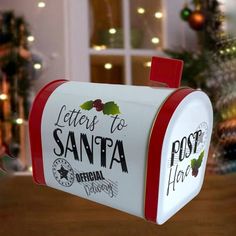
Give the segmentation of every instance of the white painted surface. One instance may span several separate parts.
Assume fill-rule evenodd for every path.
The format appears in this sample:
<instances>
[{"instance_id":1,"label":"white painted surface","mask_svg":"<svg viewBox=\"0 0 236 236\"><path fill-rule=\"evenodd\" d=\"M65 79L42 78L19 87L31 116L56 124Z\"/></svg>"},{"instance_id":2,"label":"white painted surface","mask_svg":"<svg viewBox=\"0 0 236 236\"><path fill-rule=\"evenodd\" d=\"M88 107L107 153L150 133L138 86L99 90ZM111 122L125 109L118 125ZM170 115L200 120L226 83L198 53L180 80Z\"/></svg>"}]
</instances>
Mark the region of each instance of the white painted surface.
<instances>
[{"instance_id":1,"label":"white painted surface","mask_svg":"<svg viewBox=\"0 0 236 236\"><path fill-rule=\"evenodd\" d=\"M90 32L89 23L89 1L85 0L73 0L67 1L65 0L65 19L67 19L67 26L66 24L67 29L65 37L68 44L67 60L68 70L68 76L70 80L79 81L90 82L90 57L88 52L89 48L90 39L89 38L89 30Z\"/></svg>"}]
</instances>

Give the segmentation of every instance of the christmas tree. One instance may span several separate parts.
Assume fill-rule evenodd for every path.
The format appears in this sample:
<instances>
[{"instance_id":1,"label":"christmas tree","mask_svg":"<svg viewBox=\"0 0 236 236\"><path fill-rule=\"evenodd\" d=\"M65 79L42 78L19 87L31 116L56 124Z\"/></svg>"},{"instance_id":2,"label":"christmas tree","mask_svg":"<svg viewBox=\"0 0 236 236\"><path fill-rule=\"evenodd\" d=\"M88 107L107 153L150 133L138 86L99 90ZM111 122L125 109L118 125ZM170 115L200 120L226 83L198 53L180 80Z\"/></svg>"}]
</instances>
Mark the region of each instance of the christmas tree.
<instances>
[{"instance_id":1,"label":"christmas tree","mask_svg":"<svg viewBox=\"0 0 236 236\"><path fill-rule=\"evenodd\" d=\"M11 11L4 12L0 12L0 155L2 158L6 154L11 156L18 157L22 154L24 145L24 141L23 141L25 134L24 120L27 119L29 108L28 98L30 89L30 84L32 73L30 73L32 65L32 55L29 49L28 42L30 35L28 28L28 26L23 17L18 17ZM4 159L0 158L0 162Z\"/></svg>"}]
</instances>

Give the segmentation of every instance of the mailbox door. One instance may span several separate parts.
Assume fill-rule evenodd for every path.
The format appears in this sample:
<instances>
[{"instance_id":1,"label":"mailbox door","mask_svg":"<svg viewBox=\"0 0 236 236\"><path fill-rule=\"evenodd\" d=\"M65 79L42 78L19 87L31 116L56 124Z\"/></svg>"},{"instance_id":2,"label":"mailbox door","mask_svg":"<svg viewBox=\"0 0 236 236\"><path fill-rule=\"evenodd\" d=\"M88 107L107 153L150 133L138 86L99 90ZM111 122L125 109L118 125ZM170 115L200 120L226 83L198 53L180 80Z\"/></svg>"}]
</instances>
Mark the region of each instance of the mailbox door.
<instances>
[{"instance_id":1,"label":"mailbox door","mask_svg":"<svg viewBox=\"0 0 236 236\"><path fill-rule=\"evenodd\" d=\"M163 105L158 113L152 129L149 146L147 177L145 213L148 220L162 224L198 194L203 183L205 170L212 131L213 115L212 107L209 98L201 91L189 89L180 89L170 96Z\"/></svg>"}]
</instances>

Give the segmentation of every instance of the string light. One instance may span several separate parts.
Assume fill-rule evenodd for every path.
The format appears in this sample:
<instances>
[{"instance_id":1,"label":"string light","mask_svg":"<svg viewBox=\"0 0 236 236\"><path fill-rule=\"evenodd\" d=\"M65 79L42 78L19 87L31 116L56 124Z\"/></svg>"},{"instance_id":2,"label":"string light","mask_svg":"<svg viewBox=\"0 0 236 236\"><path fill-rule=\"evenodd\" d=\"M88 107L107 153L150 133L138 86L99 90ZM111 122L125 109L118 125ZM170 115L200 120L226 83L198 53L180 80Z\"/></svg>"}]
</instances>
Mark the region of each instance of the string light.
<instances>
[{"instance_id":1,"label":"string light","mask_svg":"<svg viewBox=\"0 0 236 236\"><path fill-rule=\"evenodd\" d=\"M234 45L232 48L233 51L236 51L236 47Z\"/></svg>"},{"instance_id":2,"label":"string light","mask_svg":"<svg viewBox=\"0 0 236 236\"><path fill-rule=\"evenodd\" d=\"M230 51L229 47L228 49L227 47L226 52L229 53Z\"/></svg>"},{"instance_id":3,"label":"string light","mask_svg":"<svg viewBox=\"0 0 236 236\"><path fill-rule=\"evenodd\" d=\"M0 100L6 100L7 98L7 94L2 93L1 95L0 93Z\"/></svg>"},{"instance_id":4,"label":"string light","mask_svg":"<svg viewBox=\"0 0 236 236\"><path fill-rule=\"evenodd\" d=\"M163 17L163 13L161 12L156 12L155 14L155 18L160 19Z\"/></svg>"},{"instance_id":5,"label":"string light","mask_svg":"<svg viewBox=\"0 0 236 236\"><path fill-rule=\"evenodd\" d=\"M151 67L151 61L148 61L144 63L144 67Z\"/></svg>"},{"instance_id":6,"label":"string light","mask_svg":"<svg viewBox=\"0 0 236 236\"><path fill-rule=\"evenodd\" d=\"M224 51L222 50L218 51L221 53L219 54L224 54Z\"/></svg>"},{"instance_id":7,"label":"string light","mask_svg":"<svg viewBox=\"0 0 236 236\"><path fill-rule=\"evenodd\" d=\"M27 37L27 39L29 42L33 42L35 40L34 36L31 35Z\"/></svg>"},{"instance_id":8,"label":"string light","mask_svg":"<svg viewBox=\"0 0 236 236\"><path fill-rule=\"evenodd\" d=\"M16 124L20 125L23 124L24 120L22 118L18 118L15 120Z\"/></svg>"},{"instance_id":9,"label":"string light","mask_svg":"<svg viewBox=\"0 0 236 236\"><path fill-rule=\"evenodd\" d=\"M97 51L105 50L107 48L106 45L93 45L93 49L95 49Z\"/></svg>"},{"instance_id":10,"label":"string light","mask_svg":"<svg viewBox=\"0 0 236 236\"><path fill-rule=\"evenodd\" d=\"M145 13L145 9L141 7L137 8L137 13L140 14L144 14Z\"/></svg>"},{"instance_id":11,"label":"string light","mask_svg":"<svg viewBox=\"0 0 236 236\"><path fill-rule=\"evenodd\" d=\"M40 63L36 63L35 62L34 67L36 70L39 70L43 67L42 66Z\"/></svg>"},{"instance_id":12,"label":"string light","mask_svg":"<svg viewBox=\"0 0 236 236\"><path fill-rule=\"evenodd\" d=\"M112 69L113 65L110 63L105 63L104 66L105 69L108 70Z\"/></svg>"},{"instance_id":13,"label":"string light","mask_svg":"<svg viewBox=\"0 0 236 236\"><path fill-rule=\"evenodd\" d=\"M40 8L42 8L46 7L46 3L42 1L41 1L39 2L38 3L38 7Z\"/></svg>"},{"instance_id":14,"label":"string light","mask_svg":"<svg viewBox=\"0 0 236 236\"><path fill-rule=\"evenodd\" d=\"M154 44L158 44L160 41L158 37L153 37L151 40L152 43Z\"/></svg>"},{"instance_id":15,"label":"string light","mask_svg":"<svg viewBox=\"0 0 236 236\"><path fill-rule=\"evenodd\" d=\"M32 166L29 166L28 169L29 172L32 172Z\"/></svg>"},{"instance_id":16,"label":"string light","mask_svg":"<svg viewBox=\"0 0 236 236\"><path fill-rule=\"evenodd\" d=\"M117 32L115 28L110 28L109 31L110 34L115 34Z\"/></svg>"}]
</instances>

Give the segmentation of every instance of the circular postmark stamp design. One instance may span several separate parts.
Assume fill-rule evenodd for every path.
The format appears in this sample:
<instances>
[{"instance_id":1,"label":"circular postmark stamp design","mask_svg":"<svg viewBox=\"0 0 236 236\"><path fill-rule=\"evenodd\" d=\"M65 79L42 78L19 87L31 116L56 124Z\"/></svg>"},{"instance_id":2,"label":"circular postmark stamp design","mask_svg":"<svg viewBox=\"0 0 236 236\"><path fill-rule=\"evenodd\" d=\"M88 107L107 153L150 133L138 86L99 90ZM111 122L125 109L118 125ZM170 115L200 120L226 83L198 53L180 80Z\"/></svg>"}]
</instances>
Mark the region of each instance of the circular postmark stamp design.
<instances>
[{"instance_id":1,"label":"circular postmark stamp design","mask_svg":"<svg viewBox=\"0 0 236 236\"><path fill-rule=\"evenodd\" d=\"M195 151L199 152L202 151L202 150L205 146L208 134L208 126L206 122L203 122L199 124L196 130L197 131L199 131L198 141L197 146L197 150Z\"/></svg>"},{"instance_id":2,"label":"circular postmark stamp design","mask_svg":"<svg viewBox=\"0 0 236 236\"><path fill-rule=\"evenodd\" d=\"M69 162L62 158L59 158L54 161L52 166L52 170L54 177L59 184L65 187L70 187L74 182L75 177L74 172Z\"/></svg>"}]
</instances>

